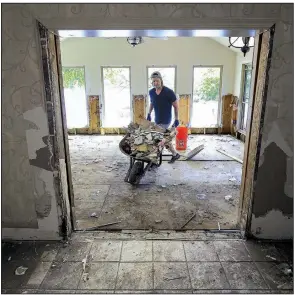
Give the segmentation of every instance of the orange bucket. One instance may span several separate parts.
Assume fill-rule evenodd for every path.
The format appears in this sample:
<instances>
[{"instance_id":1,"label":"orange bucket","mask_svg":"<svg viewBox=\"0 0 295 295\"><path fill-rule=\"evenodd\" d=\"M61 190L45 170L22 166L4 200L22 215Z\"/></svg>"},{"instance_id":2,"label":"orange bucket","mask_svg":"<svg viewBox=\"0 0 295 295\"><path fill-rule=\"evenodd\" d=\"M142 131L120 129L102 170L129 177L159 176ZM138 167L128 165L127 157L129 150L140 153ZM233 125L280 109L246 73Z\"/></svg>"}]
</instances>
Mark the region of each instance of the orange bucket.
<instances>
[{"instance_id":1,"label":"orange bucket","mask_svg":"<svg viewBox=\"0 0 295 295\"><path fill-rule=\"evenodd\" d=\"M179 126L175 129L177 130L176 139L176 149L179 150L185 150L187 149L188 133L188 127L184 126Z\"/></svg>"}]
</instances>

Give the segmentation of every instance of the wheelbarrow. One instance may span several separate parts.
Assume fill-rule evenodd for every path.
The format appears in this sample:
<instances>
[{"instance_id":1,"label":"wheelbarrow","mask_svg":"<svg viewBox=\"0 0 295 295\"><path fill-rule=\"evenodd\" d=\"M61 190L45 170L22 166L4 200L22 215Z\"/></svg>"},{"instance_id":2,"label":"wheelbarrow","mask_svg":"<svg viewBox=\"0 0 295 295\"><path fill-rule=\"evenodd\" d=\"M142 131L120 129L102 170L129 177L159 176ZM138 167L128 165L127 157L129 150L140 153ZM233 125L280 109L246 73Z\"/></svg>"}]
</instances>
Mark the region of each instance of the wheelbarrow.
<instances>
[{"instance_id":1,"label":"wheelbarrow","mask_svg":"<svg viewBox=\"0 0 295 295\"><path fill-rule=\"evenodd\" d=\"M129 183L133 185L136 185L140 183L140 181L144 176L147 170L148 170L153 167L159 167L162 163L162 155L163 147L159 146L158 150L157 151L157 158L156 162L154 162L148 158L147 157L137 158L134 156L132 156L132 153L131 148L127 139L130 135L126 134L124 138L120 141L119 146L120 149L122 153L129 157L130 157L130 163L129 168L125 177L124 181Z\"/></svg>"}]
</instances>

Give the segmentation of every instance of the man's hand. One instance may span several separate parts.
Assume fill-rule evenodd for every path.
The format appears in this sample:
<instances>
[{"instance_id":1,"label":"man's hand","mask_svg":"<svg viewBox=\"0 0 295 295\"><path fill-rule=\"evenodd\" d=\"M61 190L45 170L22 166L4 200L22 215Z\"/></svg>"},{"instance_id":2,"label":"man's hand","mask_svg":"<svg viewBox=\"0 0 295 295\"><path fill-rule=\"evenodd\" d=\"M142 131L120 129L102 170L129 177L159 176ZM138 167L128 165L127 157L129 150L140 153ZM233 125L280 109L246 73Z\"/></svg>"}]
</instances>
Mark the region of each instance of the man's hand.
<instances>
[{"instance_id":1,"label":"man's hand","mask_svg":"<svg viewBox=\"0 0 295 295\"><path fill-rule=\"evenodd\" d=\"M152 114L148 113L147 118L148 121L151 121L151 115Z\"/></svg>"},{"instance_id":2,"label":"man's hand","mask_svg":"<svg viewBox=\"0 0 295 295\"><path fill-rule=\"evenodd\" d=\"M177 119L173 122L175 123L171 126L174 127L175 127L175 128L179 126L179 120Z\"/></svg>"}]
</instances>

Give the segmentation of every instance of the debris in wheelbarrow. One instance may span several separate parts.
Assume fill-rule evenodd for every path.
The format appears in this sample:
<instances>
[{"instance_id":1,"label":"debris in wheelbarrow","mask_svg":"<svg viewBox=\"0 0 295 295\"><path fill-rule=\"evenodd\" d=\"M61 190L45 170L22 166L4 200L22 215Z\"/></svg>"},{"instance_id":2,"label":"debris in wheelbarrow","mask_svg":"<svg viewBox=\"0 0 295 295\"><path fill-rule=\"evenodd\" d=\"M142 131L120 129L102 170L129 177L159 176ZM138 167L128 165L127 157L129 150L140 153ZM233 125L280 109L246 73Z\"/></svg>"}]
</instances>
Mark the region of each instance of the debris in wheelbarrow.
<instances>
[{"instance_id":1,"label":"debris in wheelbarrow","mask_svg":"<svg viewBox=\"0 0 295 295\"><path fill-rule=\"evenodd\" d=\"M142 120L141 124L134 123L130 123L127 129L127 134L121 141L119 145L121 152L130 157L130 166L125 178L125 182L128 182L132 184L138 184L147 170L153 166L159 167L162 162L162 151L165 144L169 142L174 138L176 133L175 128L169 129L164 129L156 124L146 120ZM143 166L146 162L147 166Z\"/></svg>"},{"instance_id":2,"label":"debris in wheelbarrow","mask_svg":"<svg viewBox=\"0 0 295 295\"><path fill-rule=\"evenodd\" d=\"M175 128L169 129L164 129L156 124L146 120L142 120L142 122L140 125L136 123L130 123L127 130L129 135L126 139L125 144L127 145L126 148L129 152L129 155L138 159L143 159L152 161L153 163L157 163L158 159L158 155L159 147L163 147L165 143L172 141L176 134Z\"/></svg>"}]
</instances>

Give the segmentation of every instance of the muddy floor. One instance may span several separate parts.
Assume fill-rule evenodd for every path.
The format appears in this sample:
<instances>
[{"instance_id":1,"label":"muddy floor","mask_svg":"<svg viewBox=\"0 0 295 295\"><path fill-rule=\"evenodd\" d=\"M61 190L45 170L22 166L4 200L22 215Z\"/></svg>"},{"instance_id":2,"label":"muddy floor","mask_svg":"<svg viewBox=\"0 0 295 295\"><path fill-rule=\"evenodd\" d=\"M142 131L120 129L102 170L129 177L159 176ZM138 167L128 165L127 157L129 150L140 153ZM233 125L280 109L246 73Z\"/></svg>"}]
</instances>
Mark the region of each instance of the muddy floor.
<instances>
[{"instance_id":1,"label":"muddy floor","mask_svg":"<svg viewBox=\"0 0 295 295\"><path fill-rule=\"evenodd\" d=\"M129 158L121 153L118 146L122 136L69 136L70 153L73 179L76 223L77 229L86 229L109 223L119 222L99 229L151 229L155 230L200 229L237 229L238 208L242 169L242 164L220 153L215 149L220 149L242 160L244 151L244 144L232 136L206 135L194 135L189 137L189 144L187 152L201 144L204 144L204 149L190 161L178 161L171 165L166 162L171 157L164 157L165 161L160 167L148 172L137 187L124 182L124 178L129 166ZM192 216L194 216L188 224L184 225Z\"/></svg>"}]
</instances>

